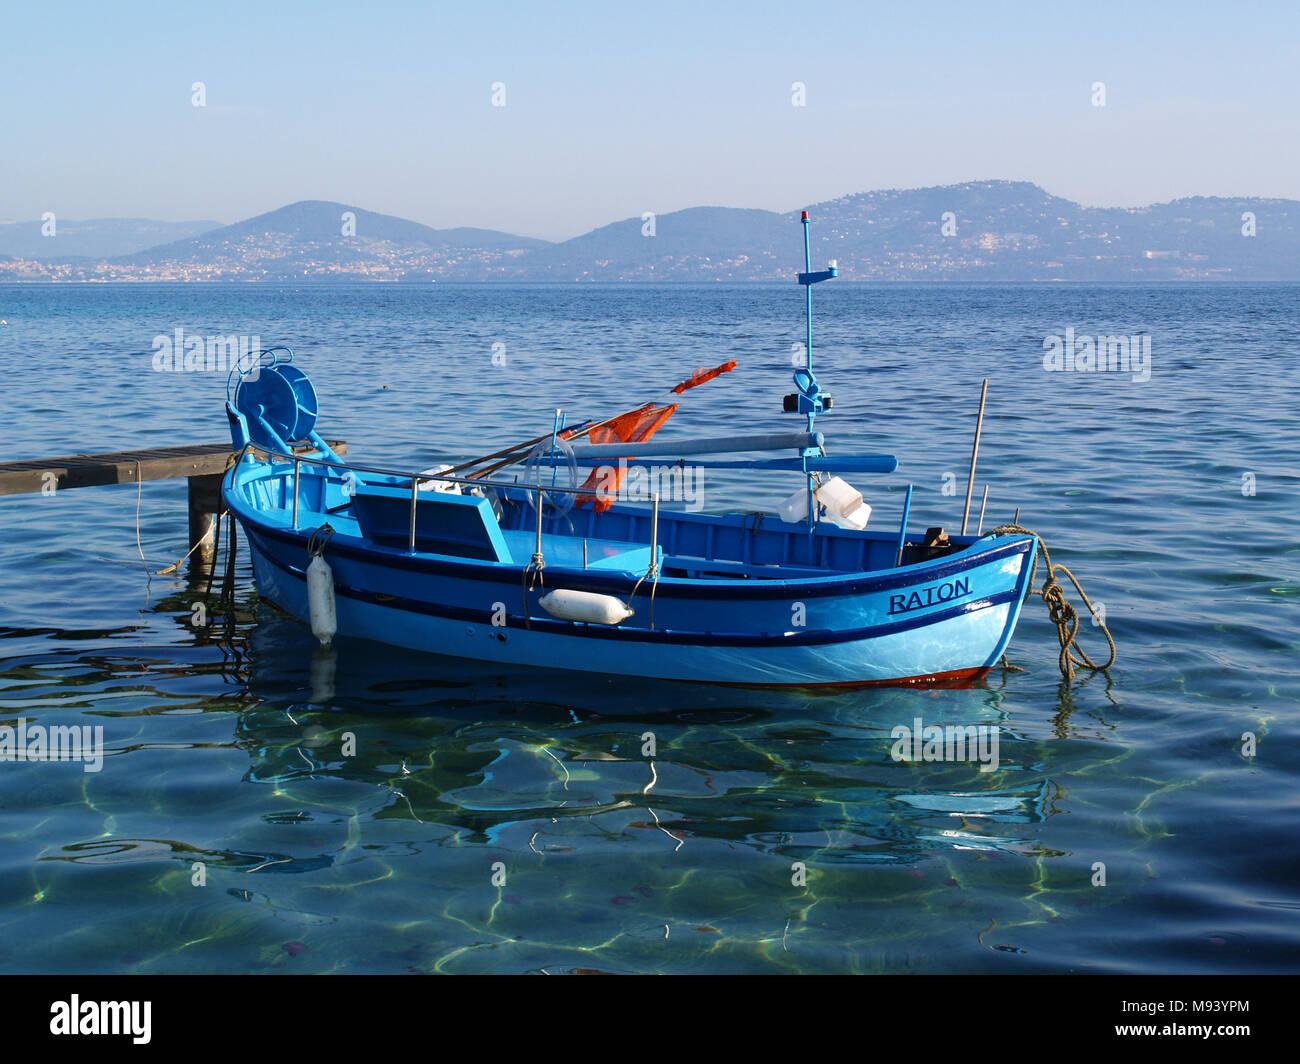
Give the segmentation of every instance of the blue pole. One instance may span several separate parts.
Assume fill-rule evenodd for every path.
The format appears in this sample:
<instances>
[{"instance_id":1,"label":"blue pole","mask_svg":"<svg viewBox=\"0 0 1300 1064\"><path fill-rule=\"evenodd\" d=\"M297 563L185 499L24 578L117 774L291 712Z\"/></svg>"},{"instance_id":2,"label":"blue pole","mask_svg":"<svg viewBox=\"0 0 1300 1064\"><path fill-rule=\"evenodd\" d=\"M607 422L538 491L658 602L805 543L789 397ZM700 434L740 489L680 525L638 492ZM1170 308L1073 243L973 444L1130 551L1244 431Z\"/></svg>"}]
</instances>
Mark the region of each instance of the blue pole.
<instances>
[{"instance_id":1,"label":"blue pole","mask_svg":"<svg viewBox=\"0 0 1300 1064\"><path fill-rule=\"evenodd\" d=\"M813 368L812 323L812 285L808 283L805 287L806 293L806 368L811 376ZM803 212L802 223L804 232L805 250L805 273L811 273L810 242L809 220L807 212ZM810 410L808 414L808 431L812 433L816 414Z\"/></svg>"},{"instance_id":2,"label":"blue pole","mask_svg":"<svg viewBox=\"0 0 1300 1064\"><path fill-rule=\"evenodd\" d=\"M551 429L551 449L550 458L552 463L551 474L551 487L555 487L555 478L560 470L559 463L555 461L555 441L564 430L564 410L555 410L555 427Z\"/></svg>"},{"instance_id":3,"label":"blue pole","mask_svg":"<svg viewBox=\"0 0 1300 1064\"><path fill-rule=\"evenodd\" d=\"M812 284L805 284L806 298L806 369L811 377L813 369L812 326ZM812 472L807 472L808 517L810 538L810 555L812 545L811 536L817 520L817 505L814 493ZM801 216L805 246L805 273L811 273L809 214L805 210ZM812 433L815 420L815 412L811 410L808 413L808 431Z\"/></svg>"},{"instance_id":4,"label":"blue pole","mask_svg":"<svg viewBox=\"0 0 1300 1064\"><path fill-rule=\"evenodd\" d=\"M563 411L557 407L555 413L549 455L553 465L552 485L554 488L558 471L558 464L554 462L556 442L559 432L563 429L564 419Z\"/></svg>"},{"instance_id":5,"label":"blue pole","mask_svg":"<svg viewBox=\"0 0 1300 1064\"><path fill-rule=\"evenodd\" d=\"M913 490L913 484L909 483L907 489L901 522L899 530L896 558L896 566L901 565L905 542L906 528L910 512L910 506Z\"/></svg>"}]
</instances>

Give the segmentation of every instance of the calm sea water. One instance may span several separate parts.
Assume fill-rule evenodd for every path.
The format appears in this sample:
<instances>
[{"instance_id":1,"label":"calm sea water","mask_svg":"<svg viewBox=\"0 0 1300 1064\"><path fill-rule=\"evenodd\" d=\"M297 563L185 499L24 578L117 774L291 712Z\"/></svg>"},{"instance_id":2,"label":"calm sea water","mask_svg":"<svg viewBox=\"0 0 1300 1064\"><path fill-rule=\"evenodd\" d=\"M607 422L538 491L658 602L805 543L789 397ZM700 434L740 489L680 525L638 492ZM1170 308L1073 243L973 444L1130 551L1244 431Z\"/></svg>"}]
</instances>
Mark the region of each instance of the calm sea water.
<instances>
[{"instance_id":1,"label":"calm sea water","mask_svg":"<svg viewBox=\"0 0 1300 1064\"><path fill-rule=\"evenodd\" d=\"M1300 970L1300 738L1297 301L1296 286L833 286L819 288L818 375L838 404L820 423L832 446L897 452L897 475L858 478L878 527L896 527L904 485L915 484L912 527L956 526L981 378L991 386L976 494L990 485L987 528L1017 509L1104 608L1121 653L1116 669L1063 688L1042 601L1031 598L1008 656L1016 666L971 689L788 695L582 677L515 674L347 641L326 659L303 627L259 603L244 551L238 555L233 609L224 609L198 565L154 576L186 551L184 480L0 499L0 724L102 725L106 758L96 774L75 763L0 763L0 970L11 972L1240 972ZM802 326L801 291L790 287L24 287L0 288L0 357L8 455L29 458L224 439L222 376L153 372L155 335L246 333L293 346L321 392L321 431L347 440L356 460L421 467L548 431L555 407L585 419L653 398L695 368L738 358L738 371L688 395L666 434L793 429L779 409ZM894 762L889 729L915 720L1000 725L1000 766ZM1044 372L1043 339L1065 332L1151 336L1151 375ZM794 485L718 476L706 481L705 509L774 505ZM196 602L213 624L195 627Z\"/></svg>"}]
</instances>

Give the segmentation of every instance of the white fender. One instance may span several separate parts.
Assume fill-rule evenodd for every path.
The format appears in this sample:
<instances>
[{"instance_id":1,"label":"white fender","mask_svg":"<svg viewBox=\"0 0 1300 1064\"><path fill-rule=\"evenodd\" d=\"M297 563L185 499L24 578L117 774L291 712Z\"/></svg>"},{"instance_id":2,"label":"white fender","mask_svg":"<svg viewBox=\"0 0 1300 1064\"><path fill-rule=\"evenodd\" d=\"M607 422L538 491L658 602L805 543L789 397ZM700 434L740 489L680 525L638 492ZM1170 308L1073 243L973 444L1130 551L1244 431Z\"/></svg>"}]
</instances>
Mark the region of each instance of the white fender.
<instances>
[{"instance_id":1,"label":"white fender","mask_svg":"<svg viewBox=\"0 0 1300 1064\"><path fill-rule=\"evenodd\" d=\"M331 568L321 555L312 558L306 570L306 577L311 630L323 646L329 646L337 629L334 582Z\"/></svg>"},{"instance_id":2,"label":"white fender","mask_svg":"<svg viewBox=\"0 0 1300 1064\"><path fill-rule=\"evenodd\" d=\"M574 590L558 589L547 593L537 601L551 615L562 619L609 625L616 625L632 616L634 611L619 599L613 596Z\"/></svg>"}]
</instances>

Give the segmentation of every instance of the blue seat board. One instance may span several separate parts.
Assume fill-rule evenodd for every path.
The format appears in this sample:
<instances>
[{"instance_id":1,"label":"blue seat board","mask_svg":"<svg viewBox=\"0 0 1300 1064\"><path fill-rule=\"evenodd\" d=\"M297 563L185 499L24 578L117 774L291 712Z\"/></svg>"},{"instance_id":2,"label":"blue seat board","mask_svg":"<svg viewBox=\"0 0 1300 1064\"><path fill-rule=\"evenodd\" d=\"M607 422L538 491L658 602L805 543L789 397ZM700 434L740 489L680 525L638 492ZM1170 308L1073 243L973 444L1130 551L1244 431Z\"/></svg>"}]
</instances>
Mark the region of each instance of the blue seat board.
<instances>
[{"instance_id":1,"label":"blue seat board","mask_svg":"<svg viewBox=\"0 0 1300 1064\"><path fill-rule=\"evenodd\" d=\"M416 550L511 564L514 558L505 541L489 500L481 496L420 492L416 504ZM354 511L363 534L377 542L406 544L409 540L411 494L409 488L359 484L353 497Z\"/></svg>"}]
</instances>

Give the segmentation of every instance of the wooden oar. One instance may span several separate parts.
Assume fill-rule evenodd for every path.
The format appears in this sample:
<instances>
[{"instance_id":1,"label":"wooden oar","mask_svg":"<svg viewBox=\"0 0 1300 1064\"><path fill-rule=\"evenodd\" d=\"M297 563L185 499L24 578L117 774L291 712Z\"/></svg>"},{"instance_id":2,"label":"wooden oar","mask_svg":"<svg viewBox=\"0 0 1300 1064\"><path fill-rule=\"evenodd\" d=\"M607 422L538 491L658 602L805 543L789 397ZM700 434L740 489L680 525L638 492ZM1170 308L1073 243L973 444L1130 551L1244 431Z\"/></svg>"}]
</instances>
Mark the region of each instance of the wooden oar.
<instances>
[{"instance_id":1,"label":"wooden oar","mask_svg":"<svg viewBox=\"0 0 1300 1064\"><path fill-rule=\"evenodd\" d=\"M505 457L489 466L468 474L468 479L476 479L490 474L500 469L515 463L527 456L537 444L551 438L549 433L527 444L520 445ZM591 432L623 417L646 410L655 404L647 403L641 406L594 424L589 425L575 431L570 435L567 430L559 434L564 440L577 439L587 435ZM476 465L480 461L484 461L497 456L493 455L467 464Z\"/></svg>"},{"instance_id":2,"label":"wooden oar","mask_svg":"<svg viewBox=\"0 0 1300 1064\"><path fill-rule=\"evenodd\" d=\"M527 456L536 445L552 437L550 432L524 443L513 445L488 455L465 462L444 471L444 475L451 475L463 470L497 459L492 465L468 474L466 479L474 479L486 476ZM669 394L681 394L737 367L736 360L730 360L711 370L696 370L692 375L669 390ZM577 430L564 430L558 437L568 440L580 438L619 419L655 406L655 402L647 402L638 407Z\"/></svg>"},{"instance_id":3,"label":"wooden oar","mask_svg":"<svg viewBox=\"0 0 1300 1064\"><path fill-rule=\"evenodd\" d=\"M538 444L551 437L551 433L547 433L524 443L513 444L496 452L467 461L443 471L444 475L449 475L482 463L503 457L510 454L527 451Z\"/></svg>"}]
</instances>

